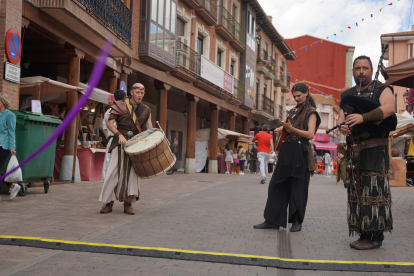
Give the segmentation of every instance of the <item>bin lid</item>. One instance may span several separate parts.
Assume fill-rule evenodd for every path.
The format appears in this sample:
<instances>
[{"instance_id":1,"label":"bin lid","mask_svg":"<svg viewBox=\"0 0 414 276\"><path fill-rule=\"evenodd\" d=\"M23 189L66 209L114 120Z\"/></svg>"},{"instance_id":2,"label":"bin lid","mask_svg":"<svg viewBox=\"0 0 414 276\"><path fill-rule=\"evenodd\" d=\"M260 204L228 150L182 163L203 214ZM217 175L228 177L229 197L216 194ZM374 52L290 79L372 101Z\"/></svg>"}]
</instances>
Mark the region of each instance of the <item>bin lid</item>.
<instances>
[{"instance_id":1,"label":"bin lid","mask_svg":"<svg viewBox=\"0 0 414 276\"><path fill-rule=\"evenodd\" d=\"M25 110L20 111L16 110L9 110L16 115L16 119L18 119L28 121L35 121L47 123L56 124L60 124L63 122L57 116L45 115L42 114L29 111L23 111Z\"/></svg>"}]
</instances>

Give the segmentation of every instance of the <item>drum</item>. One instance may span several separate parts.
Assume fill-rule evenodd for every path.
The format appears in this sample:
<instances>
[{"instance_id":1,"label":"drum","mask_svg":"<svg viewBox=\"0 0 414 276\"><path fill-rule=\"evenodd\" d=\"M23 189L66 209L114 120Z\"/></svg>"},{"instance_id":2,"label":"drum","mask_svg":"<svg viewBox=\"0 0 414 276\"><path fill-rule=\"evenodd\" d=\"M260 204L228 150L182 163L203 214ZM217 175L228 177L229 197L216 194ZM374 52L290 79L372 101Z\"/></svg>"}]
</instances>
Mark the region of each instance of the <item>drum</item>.
<instances>
[{"instance_id":1,"label":"drum","mask_svg":"<svg viewBox=\"0 0 414 276\"><path fill-rule=\"evenodd\" d=\"M176 157L171 151L169 142L166 137L163 131L157 128L153 128L139 134L130 139L125 147L125 151L128 155L135 171L140 178L151 178L159 175L167 171L172 168L176 161Z\"/></svg>"}]
</instances>

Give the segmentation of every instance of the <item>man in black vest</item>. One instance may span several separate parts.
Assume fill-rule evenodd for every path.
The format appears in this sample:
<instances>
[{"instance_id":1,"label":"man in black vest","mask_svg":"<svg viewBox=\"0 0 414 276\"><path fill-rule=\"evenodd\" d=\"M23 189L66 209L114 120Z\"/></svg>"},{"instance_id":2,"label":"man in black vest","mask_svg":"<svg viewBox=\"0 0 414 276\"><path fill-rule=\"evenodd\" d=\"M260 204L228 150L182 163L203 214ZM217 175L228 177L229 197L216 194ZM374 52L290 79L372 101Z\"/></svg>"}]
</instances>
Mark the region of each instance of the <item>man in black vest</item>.
<instances>
[{"instance_id":1,"label":"man in black vest","mask_svg":"<svg viewBox=\"0 0 414 276\"><path fill-rule=\"evenodd\" d=\"M375 84L375 89L371 86L373 70L372 63L368 56L360 56L355 59L353 66L353 75L357 85L341 94L341 108L344 108L344 97L349 95L361 98L361 101L370 101L380 107L361 114L351 114L345 117L347 110L339 109L339 123L346 122L340 129L341 133L347 136L347 148L346 157L348 164L347 172L355 177L344 181L348 192L348 210L347 215L349 235L361 235L358 240L350 244L351 247L360 250L374 249L380 247L384 238L383 231L392 231L393 227L391 208L391 194L388 181L389 159L387 141L390 131L380 125L384 120L395 113L393 92L392 88L381 83ZM351 147L352 142L351 135L356 145Z\"/></svg>"}]
</instances>

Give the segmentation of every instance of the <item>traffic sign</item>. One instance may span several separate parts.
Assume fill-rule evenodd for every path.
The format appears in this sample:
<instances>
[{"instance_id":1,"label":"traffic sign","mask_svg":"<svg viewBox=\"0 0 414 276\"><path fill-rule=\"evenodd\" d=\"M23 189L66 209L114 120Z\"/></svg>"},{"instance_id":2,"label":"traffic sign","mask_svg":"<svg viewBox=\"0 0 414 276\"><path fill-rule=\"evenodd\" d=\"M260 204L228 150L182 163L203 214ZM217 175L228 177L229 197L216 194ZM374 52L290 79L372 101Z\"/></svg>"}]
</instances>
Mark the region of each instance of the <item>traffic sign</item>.
<instances>
[{"instance_id":1,"label":"traffic sign","mask_svg":"<svg viewBox=\"0 0 414 276\"><path fill-rule=\"evenodd\" d=\"M120 86L120 90L125 90L123 91L127 92L127 88L125 82L123 81L121 81Z\"/></svg>"},{"instance_id":2,"label":"traffic sign","mask_svg":"<svg viewBox=\"0 0 414 276\"><path fill-rule=\"evenodd\" d=\"M11 63L16 64L19 62L21 55L21 41L20 36L17 30L13 29L8 30L8 31L6 35L6 53L8 58Z\"/></svg>"}]
</instances>

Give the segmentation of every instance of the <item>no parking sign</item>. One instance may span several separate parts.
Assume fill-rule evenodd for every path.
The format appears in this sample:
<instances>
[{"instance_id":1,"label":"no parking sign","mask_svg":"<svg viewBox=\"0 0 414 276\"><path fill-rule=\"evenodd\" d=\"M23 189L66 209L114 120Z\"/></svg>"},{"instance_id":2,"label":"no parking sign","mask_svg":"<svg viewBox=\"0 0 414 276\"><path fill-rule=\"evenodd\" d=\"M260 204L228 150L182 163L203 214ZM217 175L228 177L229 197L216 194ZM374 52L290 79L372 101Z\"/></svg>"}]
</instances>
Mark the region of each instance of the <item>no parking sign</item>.
<instances>
[{"instance_id":1,"label":"no parking sign","mask_svg":"<svg viewBox=\"0 0 414 276\"><path fill-rule=\"evenodd\" d=\"M6 43L6 53L9 60L12 64L16 64L19 62L21 55L21 41L20 36L17 30L13 29L11 29L7 32L5 41Z\"/></svg>"}]
</instances>

